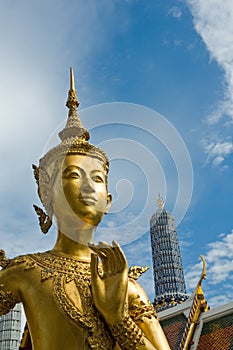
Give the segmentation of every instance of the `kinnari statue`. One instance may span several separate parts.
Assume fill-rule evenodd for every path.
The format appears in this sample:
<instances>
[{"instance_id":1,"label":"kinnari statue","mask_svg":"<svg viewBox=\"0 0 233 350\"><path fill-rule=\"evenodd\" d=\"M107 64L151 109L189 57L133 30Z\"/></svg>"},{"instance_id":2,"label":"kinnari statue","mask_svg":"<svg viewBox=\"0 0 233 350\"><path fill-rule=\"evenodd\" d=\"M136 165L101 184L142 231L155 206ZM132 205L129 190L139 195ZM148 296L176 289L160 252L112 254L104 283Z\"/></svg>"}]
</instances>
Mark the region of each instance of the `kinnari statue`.
<instances>
[{"instance_id":1,"label":"kinnari statue","mask_svg":"<svg viewBox=\"0 0 233 350\"><path fill-rule=\"evenodd\" d=\"M145 293L136 281L136 277L128 273L127 261L119 245L113 240L112 246L105 243L93 244L95 230L102 218L108 211L111 204L111 196L108 192L108 174L109 162L105 152L89 143L89 133L82 125L77 112L78 102L75 90L73 73L71 68L71 79L67 105L69 112L66 127L58 134L62 142L47 152L40 160L39 166L33 166L39 196L45 210L35 206L41 229L45 234L49 229L54 219L58 228L56 245L49 251L19 256L13 259L7 259L3 250L0 255L0 264L2 268L0 275L0 315L7 313L17 303L22 302L25 312L33 350L85 350L89 349L160 350L170 349L153 307Z\"/></svg>"}]
</instances>

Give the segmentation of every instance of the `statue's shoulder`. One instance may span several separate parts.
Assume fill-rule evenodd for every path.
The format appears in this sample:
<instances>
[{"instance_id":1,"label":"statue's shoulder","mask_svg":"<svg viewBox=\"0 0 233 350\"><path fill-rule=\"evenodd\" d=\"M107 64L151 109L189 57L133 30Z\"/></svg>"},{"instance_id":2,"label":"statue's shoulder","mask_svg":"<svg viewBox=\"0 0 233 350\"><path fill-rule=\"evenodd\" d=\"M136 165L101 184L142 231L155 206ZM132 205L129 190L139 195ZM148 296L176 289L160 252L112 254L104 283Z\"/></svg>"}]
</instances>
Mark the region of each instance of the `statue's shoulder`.
<instances>
[{"instance_id":1,"label":"statue's shoulder","mask_svg":"<svg viewBox=\"0 0 233 350\"><path fill-rule=\"evenodd\" d=\"M149 269L149 267L135 266L131 266L129 269L128 274L129 280L128 287L128 291L129 299L133 299L139 295L145 295L145 293L143 289L137 281L139 277Z\"/></svg>"},{"instance_id":2,"label":"statue's shoulder","mask_svg":"<svg viewBox=\"0 0 233 350\"><path fill-rule=\"evenodd\" d=\"M149 267L135 266L131 266L129 269L128 273L128 277L136 281L141 275L149 269Z\"/></svg>"},{"instance_id":3,"label":"statue's shoulder","mask_svg":"<svg viewBox=\"0 0 233 350\"><path fill-rule=\"evenodd\" d=\"M34 263L33 260L33 255L38 255L36 254L30 254L20 255L13 258L7 258L4 250L1 249L0 252L0 265L2 269L3 270L7 269L9 271L10 269L15 270L13 269L17 268L17 270L22 268L24 270L32 268Z\"/></svg>"},{"instance_id":4,"label":"statue's shoulder","mask_svg":"<svg viewBox=\"0 0 233 350\"><path fill-rule=\"evenodd\" d=\"M149 300L144 290L137 281L140 276L150 268L148 267L134 266L129 269L129 274L128 272L129 277L128 296L128 311L131 318L136 322L144 322L145 319L157 318L157 315L153 305Z\"/></svg>"},{"instance_id":5,"label":"statue's shoulder","mask_svg":"<svg viewBox=\"0 0 233 350\"><path fill-rule=\"evenodd\" d=\"M19 290L20 290L20 283L22 280L22 275L21 271L24 271L26 265L25 265L28 260L27 256L18 256L12 259L7 258L4 250L0 250L0 264L1 268L0 275L0 316L7 313L12 309L13 309L15 305L21 301Z\"/></svg>"}]
</instances>

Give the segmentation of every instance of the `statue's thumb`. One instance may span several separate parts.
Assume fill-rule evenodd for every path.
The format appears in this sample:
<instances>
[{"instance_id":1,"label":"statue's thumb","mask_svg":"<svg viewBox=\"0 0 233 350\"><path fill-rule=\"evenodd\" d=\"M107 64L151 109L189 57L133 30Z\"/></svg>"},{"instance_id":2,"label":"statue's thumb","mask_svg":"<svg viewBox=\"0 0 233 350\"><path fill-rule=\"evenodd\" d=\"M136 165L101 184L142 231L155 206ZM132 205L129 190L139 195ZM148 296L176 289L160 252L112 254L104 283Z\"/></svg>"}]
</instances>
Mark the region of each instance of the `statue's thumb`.
<instances>
[{"instance_id":1,"label":"statue's thumb","mask_svg":"<svg viewBox=\"0 0 233 350\"><path fill-rule=\"evenodd\" d=\"M91 262L90 266L91 268L91 272L92 280L97 280L99 276L98 271L98 258L97 254L93 253L91 255Z\"/></svg>"}]
</instances>

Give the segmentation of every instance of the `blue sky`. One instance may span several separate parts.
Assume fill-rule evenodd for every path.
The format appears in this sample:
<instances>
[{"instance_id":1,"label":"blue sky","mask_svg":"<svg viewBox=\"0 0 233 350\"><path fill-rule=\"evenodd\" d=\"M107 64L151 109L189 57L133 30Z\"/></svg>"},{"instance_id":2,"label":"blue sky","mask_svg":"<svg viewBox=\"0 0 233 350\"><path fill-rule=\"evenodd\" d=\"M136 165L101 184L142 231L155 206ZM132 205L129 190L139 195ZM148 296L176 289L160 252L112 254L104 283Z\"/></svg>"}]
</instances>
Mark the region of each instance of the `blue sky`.
<instances>
[{"instance_id":1,"label":"blue sky","mask_svg":"<svg viewBox=\"0 0 233 350\"><path fill-rule=\"evenodd\" d=\"M113 212L105 218L100 231L111 236L114 227L119 227L119 241L125 237L124 248L130 264L152 265L148 230L150 217L156 209L156 197L159 192L166 198L165 206L169 211L177 213L178 229L187 287L189 292L195 287L200 269L198 255L203 254L207 260L207 279L203 286L210 306L220 305L232 300L233 256L233 238L232 207L233 190L232 179L233 143L232 139L233 103L232 37L233 33L233 6L231 1L205 0L150 1L130 0L69 1L69 8L66 1L31 1L25 0L20 2L2 1L0 5L0 30L1 50L0 73L1 125L0 131L2 168L0 188L1 208L0 245L10 256L49 248L55 240L55 229L45 237L40 233L32 206L33 202L39 204L30 164L36 163L66 118L67 112L64 106L68 88L68 70L71 65L74 69L82 119L84 125L92 128L92 142L102 144L113 160L110 175L110 188L114 196ZM142 279L142 283L153 301L153 284L150 270ZM162 124L169 132L158 135ZM190 156L193 172L192 176L186 150ZM151 133L145 128L149 122L151 126ZM192 191L190 205L187 197Z\"/></svg>"}]
</instances>

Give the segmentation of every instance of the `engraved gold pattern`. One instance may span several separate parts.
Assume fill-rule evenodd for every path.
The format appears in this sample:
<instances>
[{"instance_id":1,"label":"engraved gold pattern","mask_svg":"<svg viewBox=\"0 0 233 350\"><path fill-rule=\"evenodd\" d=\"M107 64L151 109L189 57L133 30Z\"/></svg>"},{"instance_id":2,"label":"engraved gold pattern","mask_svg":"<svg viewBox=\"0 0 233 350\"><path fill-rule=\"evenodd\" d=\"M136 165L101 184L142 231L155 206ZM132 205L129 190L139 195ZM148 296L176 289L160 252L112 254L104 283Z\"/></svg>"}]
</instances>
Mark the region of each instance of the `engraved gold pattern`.
<instances>
[{"instance_id":1,"label":"engraved gold pattern","mask_svg":"<svg viewBox=\"0 0 233 350\"><path fill-rule=\"evenodd\" d=\"M146 303L141 300L140 299L139 303L132 303L131 307L130 305L129 313L134 322L142 322L146 319L144 318L151 319L153 318L151 317L157 318L157 315L155 310L153 306L149 300L147 303Z\"/></svg>"},{"instance_id":2,"label":"engraved gold pattern","mask_svg":"<svg viewBox=\"0 0 233 350\"><path fill-rule=\"evenodd\" d=\"M0 265L3 269L4 268L9 264L10 261L7 257L6 259L5 251L1 249L0 252Z\"/></svg>"},{"instance_id":3,"label":"engraved gold pattern","mask_svg":"<svg viewBox=\"0 0 233 350\"><path fill-rule=\"evenodd\" d=\"M66 104L66 105L69 109L73 108L75 109L79 106L79 102L76 95L75 85L74 78L73 70L74 69L70 68L70 89L68 94L68 98Z\"/></svg>"},{"instance_id":4,"label":"engraved gold pattern","mask_svg":"<svg viewBox=\"0 0 233 350\"><path fill-rule=\"evenodd\" d=\"M108 350L114 348L114 341L109 331L107 326L95 308L93 303L90 286L91 284L90 263L66 257L50 251L43 253L31 254L29 256L33 263L41 268L41 280L42 282L48 279L53 279L53 296L59 307L62 313L66 315L76 326L82 327L84 331L86 331L87 342L89 345L90 349L97 349ZM82 304L83 312L80 312L67 295L65 287L70 281L74 281L79 293Z\"/></svg>"},{"instance_id":5,"label":"engraved gold pattern","mask_svg":"<svg viewBox=\"0 0 233 350\"><path fill-rule=\"evenodd\" d=\"M87 142L90 137L88 131L83 127L77 111L79 104L76 94L74 81L74 77L72 68L70 68L70 89L68 93L68 98L66 104L69 110L66 126L63 130L59 132L59 136L62 142L47 152L44 157L40 159L40 164L39 168L45 170L49 164L53 162L55 159L63 157L70 152L78 154L88 154L89 156L93 156L101 160L106 166L107 169L109 165L108 157L103 150Z\"/></svg>"},{"instance_id":6,"label":"engraved gold pattern","mask_svg":"<svg viewBox=\"0 0 233 350\"><path fill-rule=\"evenodd\" d=\"M128 273L128 277L133 279L136 280L145 272L149 269L149 267L133 266L132 265L129 269Z\"/></svg>"},{"instance_id":7,"label":"engraved gold pattern","mask_svg":"<svg viewBox=\"0 0 233 350\"><path fill-rule=\"evenodd\" d=\"M126 316L121 322L111 327L111 331L114 337L117 341L119 344L121 349L124 350L135 350L139 349L139 346L145 344L143 338L143 334L141 330L134 322L131 318L130 316Z\"/></svg>"},{"instance_id":8,"label":"engraved gold pattern","mask_svg":"<svg viewBox=\"0 0 233 350\"><path fill-rule=\"evenodd\" d=\"M13 309L17 302L18 304L20 301L16 299L10 291L6 291L2 288L4 288L4 284L0 284L0 315L2 315L7 313L12 309Z\"/></svg>"}]
</instances>

